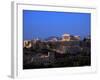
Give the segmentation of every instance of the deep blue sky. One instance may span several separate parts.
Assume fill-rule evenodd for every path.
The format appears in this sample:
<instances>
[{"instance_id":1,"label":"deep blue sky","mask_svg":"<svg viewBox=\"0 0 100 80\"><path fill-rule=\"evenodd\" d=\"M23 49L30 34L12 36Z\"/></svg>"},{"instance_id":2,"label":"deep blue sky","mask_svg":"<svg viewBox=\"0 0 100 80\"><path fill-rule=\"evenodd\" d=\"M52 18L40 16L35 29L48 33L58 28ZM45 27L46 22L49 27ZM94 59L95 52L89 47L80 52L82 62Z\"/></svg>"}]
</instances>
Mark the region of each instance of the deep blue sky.
<instances>
[{"instance_id":1,"label":"deep blue sky","mask_svg":"<svg viewBox=\"0 0 100 80\"><path fill-rule=\"evenodd\" d=\"M45 38L52 36L56 36L61 37L62 34L67 33L74 35L80 35L82 37L86 36L90 34L90 25L91 27L90 23L91 25L90 19L91 21L91 14L89 13L76 13L72 12L74 13L68 12L57 12L45 11L41 11L27 10L23 10L23 35L24 40L29 39L38 38L36 37L44 39Z\"/></svg>"}]
</instances>

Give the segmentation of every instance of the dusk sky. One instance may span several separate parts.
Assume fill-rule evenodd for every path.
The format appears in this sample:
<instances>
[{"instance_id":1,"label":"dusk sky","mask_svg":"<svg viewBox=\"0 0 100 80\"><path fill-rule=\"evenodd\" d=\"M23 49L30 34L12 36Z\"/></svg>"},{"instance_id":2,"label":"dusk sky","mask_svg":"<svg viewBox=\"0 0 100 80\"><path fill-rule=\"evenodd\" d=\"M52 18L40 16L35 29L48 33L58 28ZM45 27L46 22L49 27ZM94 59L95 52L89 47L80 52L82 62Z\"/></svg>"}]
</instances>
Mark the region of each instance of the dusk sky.
<instances>
[{"instance_id":1,"label":"dusk sky","mask_svg":"<svg viewBox=\"0 0 100 80\"><path fill-rule=\"evenodd\" d=\"M41 11L27 10L23 10L23 36L24 40L32 40L34 38L39 38L43 39L47 38L51 36L55 36L60 37L65 33L71 34L74 35L79 35L80 37L84 37L90 34L91 14L89 13L76 13L72 12L74 13L68 12L61 12L45 11Z\"/></svg>"}]
</instances>

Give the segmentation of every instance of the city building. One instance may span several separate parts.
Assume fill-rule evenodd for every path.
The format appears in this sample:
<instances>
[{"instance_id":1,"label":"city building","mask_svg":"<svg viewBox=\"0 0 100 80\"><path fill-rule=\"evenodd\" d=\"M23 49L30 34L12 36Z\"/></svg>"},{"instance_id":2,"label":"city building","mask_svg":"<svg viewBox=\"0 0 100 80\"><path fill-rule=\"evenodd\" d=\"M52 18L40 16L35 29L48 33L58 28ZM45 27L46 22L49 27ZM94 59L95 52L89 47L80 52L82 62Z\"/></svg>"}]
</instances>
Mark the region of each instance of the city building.
<instances>
[{"instance_id":1,"label":"city building","mask_svg":"<svg viewBox=\"0 0 100 80\"><path fill-rule=\"evenodd\" d=\"M80 40L80 36L74 36L76 40Z\"/></svg>"},{"instance_id":2,"label":"city building","mask_svg":"<svg viewBox=\"0 0 100 80\"><path fill-rule=\"evenodd\" d=\"M70 34L63 34L62 37L62 41L70 41L71 37L70 38Z\"/></svg>"},{"instance_id":3,"label":"city building","mask_svg":"<svg viewBox=\"0 0 100 80\"><path fill-rule=\"evenodd\" d=\"M63 34L62 37L62 41L73 41L80 40L80 36L75 36L68 34Z\"/></svg>"}]
</instances>

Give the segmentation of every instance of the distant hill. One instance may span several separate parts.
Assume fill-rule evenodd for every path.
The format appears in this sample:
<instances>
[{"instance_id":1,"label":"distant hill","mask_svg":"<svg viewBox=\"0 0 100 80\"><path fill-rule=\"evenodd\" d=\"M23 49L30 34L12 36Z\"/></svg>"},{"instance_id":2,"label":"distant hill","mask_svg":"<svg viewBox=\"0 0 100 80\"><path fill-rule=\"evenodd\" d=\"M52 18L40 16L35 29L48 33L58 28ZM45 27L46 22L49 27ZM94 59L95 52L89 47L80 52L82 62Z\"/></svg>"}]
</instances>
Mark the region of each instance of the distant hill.
<instances>
[{"instance_id":1,"label":"distant hill","mask_svg":"<svg viewBox=\"0 0 100 80\"><path fill-rule=\"evenodd\" d=\"M51 36L45 39L47 41L55 39L54 38L58 40L61 40L61 37L53 36Z\"/></svg>"}]
</instances>

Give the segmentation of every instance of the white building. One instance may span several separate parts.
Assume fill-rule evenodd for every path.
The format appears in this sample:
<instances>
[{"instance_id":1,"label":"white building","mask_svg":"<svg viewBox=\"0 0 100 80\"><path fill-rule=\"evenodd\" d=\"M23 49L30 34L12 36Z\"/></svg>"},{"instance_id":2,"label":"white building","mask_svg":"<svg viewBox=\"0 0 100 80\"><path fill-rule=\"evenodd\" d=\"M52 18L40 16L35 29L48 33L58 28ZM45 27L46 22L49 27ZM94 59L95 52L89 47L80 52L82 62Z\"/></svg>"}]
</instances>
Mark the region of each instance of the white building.
<instances>
[{"instance_id":1,"label":"white building","mask_svg":"<svg viewBox=\"0 0 100 80\"><path fill-rule=\"evenodd\" d=\"M71 37L70 39L70 34L63 34L62 37L62 41L70 41Z\"/></svg>"},{"instance_id":2,"label":"white building","mask_svg":"<svg viewBox=\"0 0 100 80\"><path fill-rule=\"evenodd\" d=\"M80 40L80 36L75 36L68 34L63 34L62 37L62 41L71 41Z\"/></svg>"}]
</instances>

